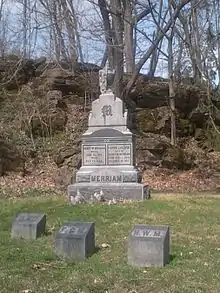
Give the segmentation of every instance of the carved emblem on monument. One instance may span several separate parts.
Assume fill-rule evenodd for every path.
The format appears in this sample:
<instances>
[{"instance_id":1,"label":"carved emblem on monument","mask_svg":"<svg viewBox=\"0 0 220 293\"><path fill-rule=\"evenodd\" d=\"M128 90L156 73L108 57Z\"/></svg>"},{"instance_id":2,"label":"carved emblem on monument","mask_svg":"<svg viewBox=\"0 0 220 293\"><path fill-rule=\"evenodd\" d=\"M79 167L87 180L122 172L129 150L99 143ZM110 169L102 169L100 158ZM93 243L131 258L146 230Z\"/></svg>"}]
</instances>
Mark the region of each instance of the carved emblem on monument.
<instances>
[{"instance_id":1,"label":"carved emblem on monument","mask_svg":"<svg viewBox=\"0 0 220 293\"><path fill-rule=\"evenodd\" d=\"M105 105L102 107L102 111L103 117L110 116L112 116L112 106L110 105Z\"/></svg>"}]
</instances>

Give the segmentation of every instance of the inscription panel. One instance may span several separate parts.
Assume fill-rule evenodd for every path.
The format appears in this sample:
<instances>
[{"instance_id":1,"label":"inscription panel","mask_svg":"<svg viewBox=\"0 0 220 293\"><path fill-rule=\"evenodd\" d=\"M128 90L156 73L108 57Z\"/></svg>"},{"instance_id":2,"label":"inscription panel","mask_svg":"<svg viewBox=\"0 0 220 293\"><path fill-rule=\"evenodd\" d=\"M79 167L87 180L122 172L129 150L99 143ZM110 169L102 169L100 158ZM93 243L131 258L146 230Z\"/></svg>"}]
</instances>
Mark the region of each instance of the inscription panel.
<instances>
[{"instance_id":1,"label":"inscription panel","mask_svg":"<svg viewBox=\"0 0 220 293\"><path fill-rule=\"evenodd\" d=\"M90 182L95 182L95 183L99 182L106 183L116 183L123 182L123 176L121 175L91 175L90 178Z\"/></svg>"},{"instance_id":2,"label":"inscription panel","mask_svg":"<svg viewBox=\"0 0 220 293\"><path fill-rule=\"evenodd\" d=\"M131 144L108 144L107 147L107 164L110 165L130 165L131 163Z\"/></svg>"},{"instance_id":3,"label":"inscription panel","mask_svg":"<svg viewBox=\"0 0 220 293\"><path fill-rule=\"evenodd\" d=\"M147 229L134 229L132 232L132 236L141 237L147 237L156 238L160 238L164 236L164 231L155 230Z\"/></svg>"},{"instance_id":4,"label":"inscription panel","mask_svg":"<svg viewBox=\"0 0 220 293\"><path fill-rule=\"evenodd\" d=\"M66 226L62 226L59 231L59 233L64 234L68 234L77 235L86 234L88 232L88 228L84 227L80 227L72 226L64 225Z\"/></svg>"},{"instance_id":5,"label":"inscription panel","mask_svg":"<svg viewBox=\"0 0 220 293\"><path fill-rule=\"evenodd\" d=\"M17 221L20 222L27 222L25 221L31 222L35 222L40 219L41 219L42 215L40 214L35 214L21 213L23 214L19 214L17 217Z\"/></svg>"},{"instance_id":6,"label":"inscription panel","mask_svg":"<svg viewBox=\"0 0 220 293\"><path fill-rule=\"evenodd\" d=\"M88 166L99 165L97 166L105 165L106 149L105 144L101 145L83 145L83 165Z\"/></svg>"}]
</instances>

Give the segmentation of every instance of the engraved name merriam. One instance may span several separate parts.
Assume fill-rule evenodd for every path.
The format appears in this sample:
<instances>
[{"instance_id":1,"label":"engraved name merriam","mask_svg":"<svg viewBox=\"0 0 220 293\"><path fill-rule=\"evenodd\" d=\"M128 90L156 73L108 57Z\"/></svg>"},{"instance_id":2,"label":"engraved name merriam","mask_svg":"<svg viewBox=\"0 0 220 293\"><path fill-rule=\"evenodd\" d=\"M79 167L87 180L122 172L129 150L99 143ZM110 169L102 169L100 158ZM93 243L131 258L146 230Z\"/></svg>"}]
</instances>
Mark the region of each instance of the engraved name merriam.
<instances>
[{"instance_id":1,"label":"engraved name merriam","mask_svg":"<svg viewBox=\"0 0 220 293\"><path fill-rule=\"evenodd\" d=\"M115 183L122 182L123 180L123 176L121 175L113 175L105 176L95 175L91 175L90 178L90 182L104 182L109 183L107 182L112 183L110 182Z\"/></svg>"}]
</instances>

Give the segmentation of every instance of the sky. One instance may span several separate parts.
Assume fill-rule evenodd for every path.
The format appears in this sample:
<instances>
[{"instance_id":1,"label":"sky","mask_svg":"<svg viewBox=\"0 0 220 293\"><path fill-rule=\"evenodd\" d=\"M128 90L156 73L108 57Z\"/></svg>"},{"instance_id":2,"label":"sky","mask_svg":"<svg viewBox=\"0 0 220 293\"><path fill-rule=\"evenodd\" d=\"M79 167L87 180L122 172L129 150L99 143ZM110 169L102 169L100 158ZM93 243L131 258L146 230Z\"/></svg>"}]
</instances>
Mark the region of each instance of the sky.
<instances>
[{"instance_id":1,"label":"sky","mask_svg":"<svg viewBox=\"0 0 220 293\"><path fill-rule=\"evenodd\" d=\"M101 19L97 8L86 0L74 0L77 15L80 16L80 37L83 50L84 61L99 64L102 59L105 47L104 39L104 35L100 36ZM22 39L22 24L21 15L23 10L22 6L14 0L6 0L5 13L5 19L7 23L6 27L9 26L5 34L9 45L15 44L14 51L18 50L19 46L21 47L22 43L19 39ZM46 55L48 52L47 50L50 45L50 39L48 33L48 21L45 21L40 25L41 29L37 31L33 27L37 25L34 21L35 14L34 11L31 15L32 19L32 27L30 32L32 49L31 53L33 57L38 57ZM167 61L165 57L161 55L157 68L156 75L163 77L167 77ZM137 33L138 45L143 54L145 53L151 43L139 33ZM145 20L140 24L139 29L149 36L152 34L153 29L152 22ZM141 71L143 73L147 73L149 66L149 60L143 67ZM167 41L163 42L162 50L167 54ZM42 15L37 17L37 22L39 23L43 20ZM32 5L38 0L29 0ZM141 55L142 54L137 54L137 62ZM0 28L0 35L4 30ZM5 23L1 22L2 26ZM216 80L219 80L218 75ZM39 7L37 7L38 11Z\"/></svg>"}]
</instances>

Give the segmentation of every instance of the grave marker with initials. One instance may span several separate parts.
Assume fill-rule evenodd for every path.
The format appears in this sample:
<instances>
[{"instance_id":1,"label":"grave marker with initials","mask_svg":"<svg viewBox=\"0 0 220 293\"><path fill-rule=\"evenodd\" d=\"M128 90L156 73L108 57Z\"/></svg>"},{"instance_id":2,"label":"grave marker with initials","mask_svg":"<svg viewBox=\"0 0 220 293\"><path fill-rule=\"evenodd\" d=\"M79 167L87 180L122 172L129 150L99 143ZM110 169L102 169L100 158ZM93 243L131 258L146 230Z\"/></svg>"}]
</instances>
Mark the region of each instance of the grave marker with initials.
<instances>
[{"instance_id":1,"label":"grave marker with initials","mask_svg":"<svg viewBox=\"0 0 220 293\"><path fill-rule=\"evenodd\" d=\"M67 260L74 261L85 259L93 253L95 249L95 232L94 223L90 222L70 222L63 225L55 235L54 244L54 251L56 255Z\"/></svg>"},{"instance_id":2,"label":"grave marker with initials","mask_svg":"<svg viewBox=\"0 0 220 293\"><path fill-rule=\"evenodd\" d=\"M139 267L162 267L169 262L169 226L157 226L139 225L135 225L131 232L129 236L128 243L128 264Z\"/></svg>"},{"instance_id":3,"label":"grave marker with initials","mask_svg":"<svg viewBox=\"0 0 220 293\"><path fill-rule=\"evenodd\" d=\"M37 213L22 213L18 215L17 215L13 222L12 227L11 234L11 238L35 239L41 235L45 233L46 221L46 216L45 214Z\"/></svg>"}]
</instances>

